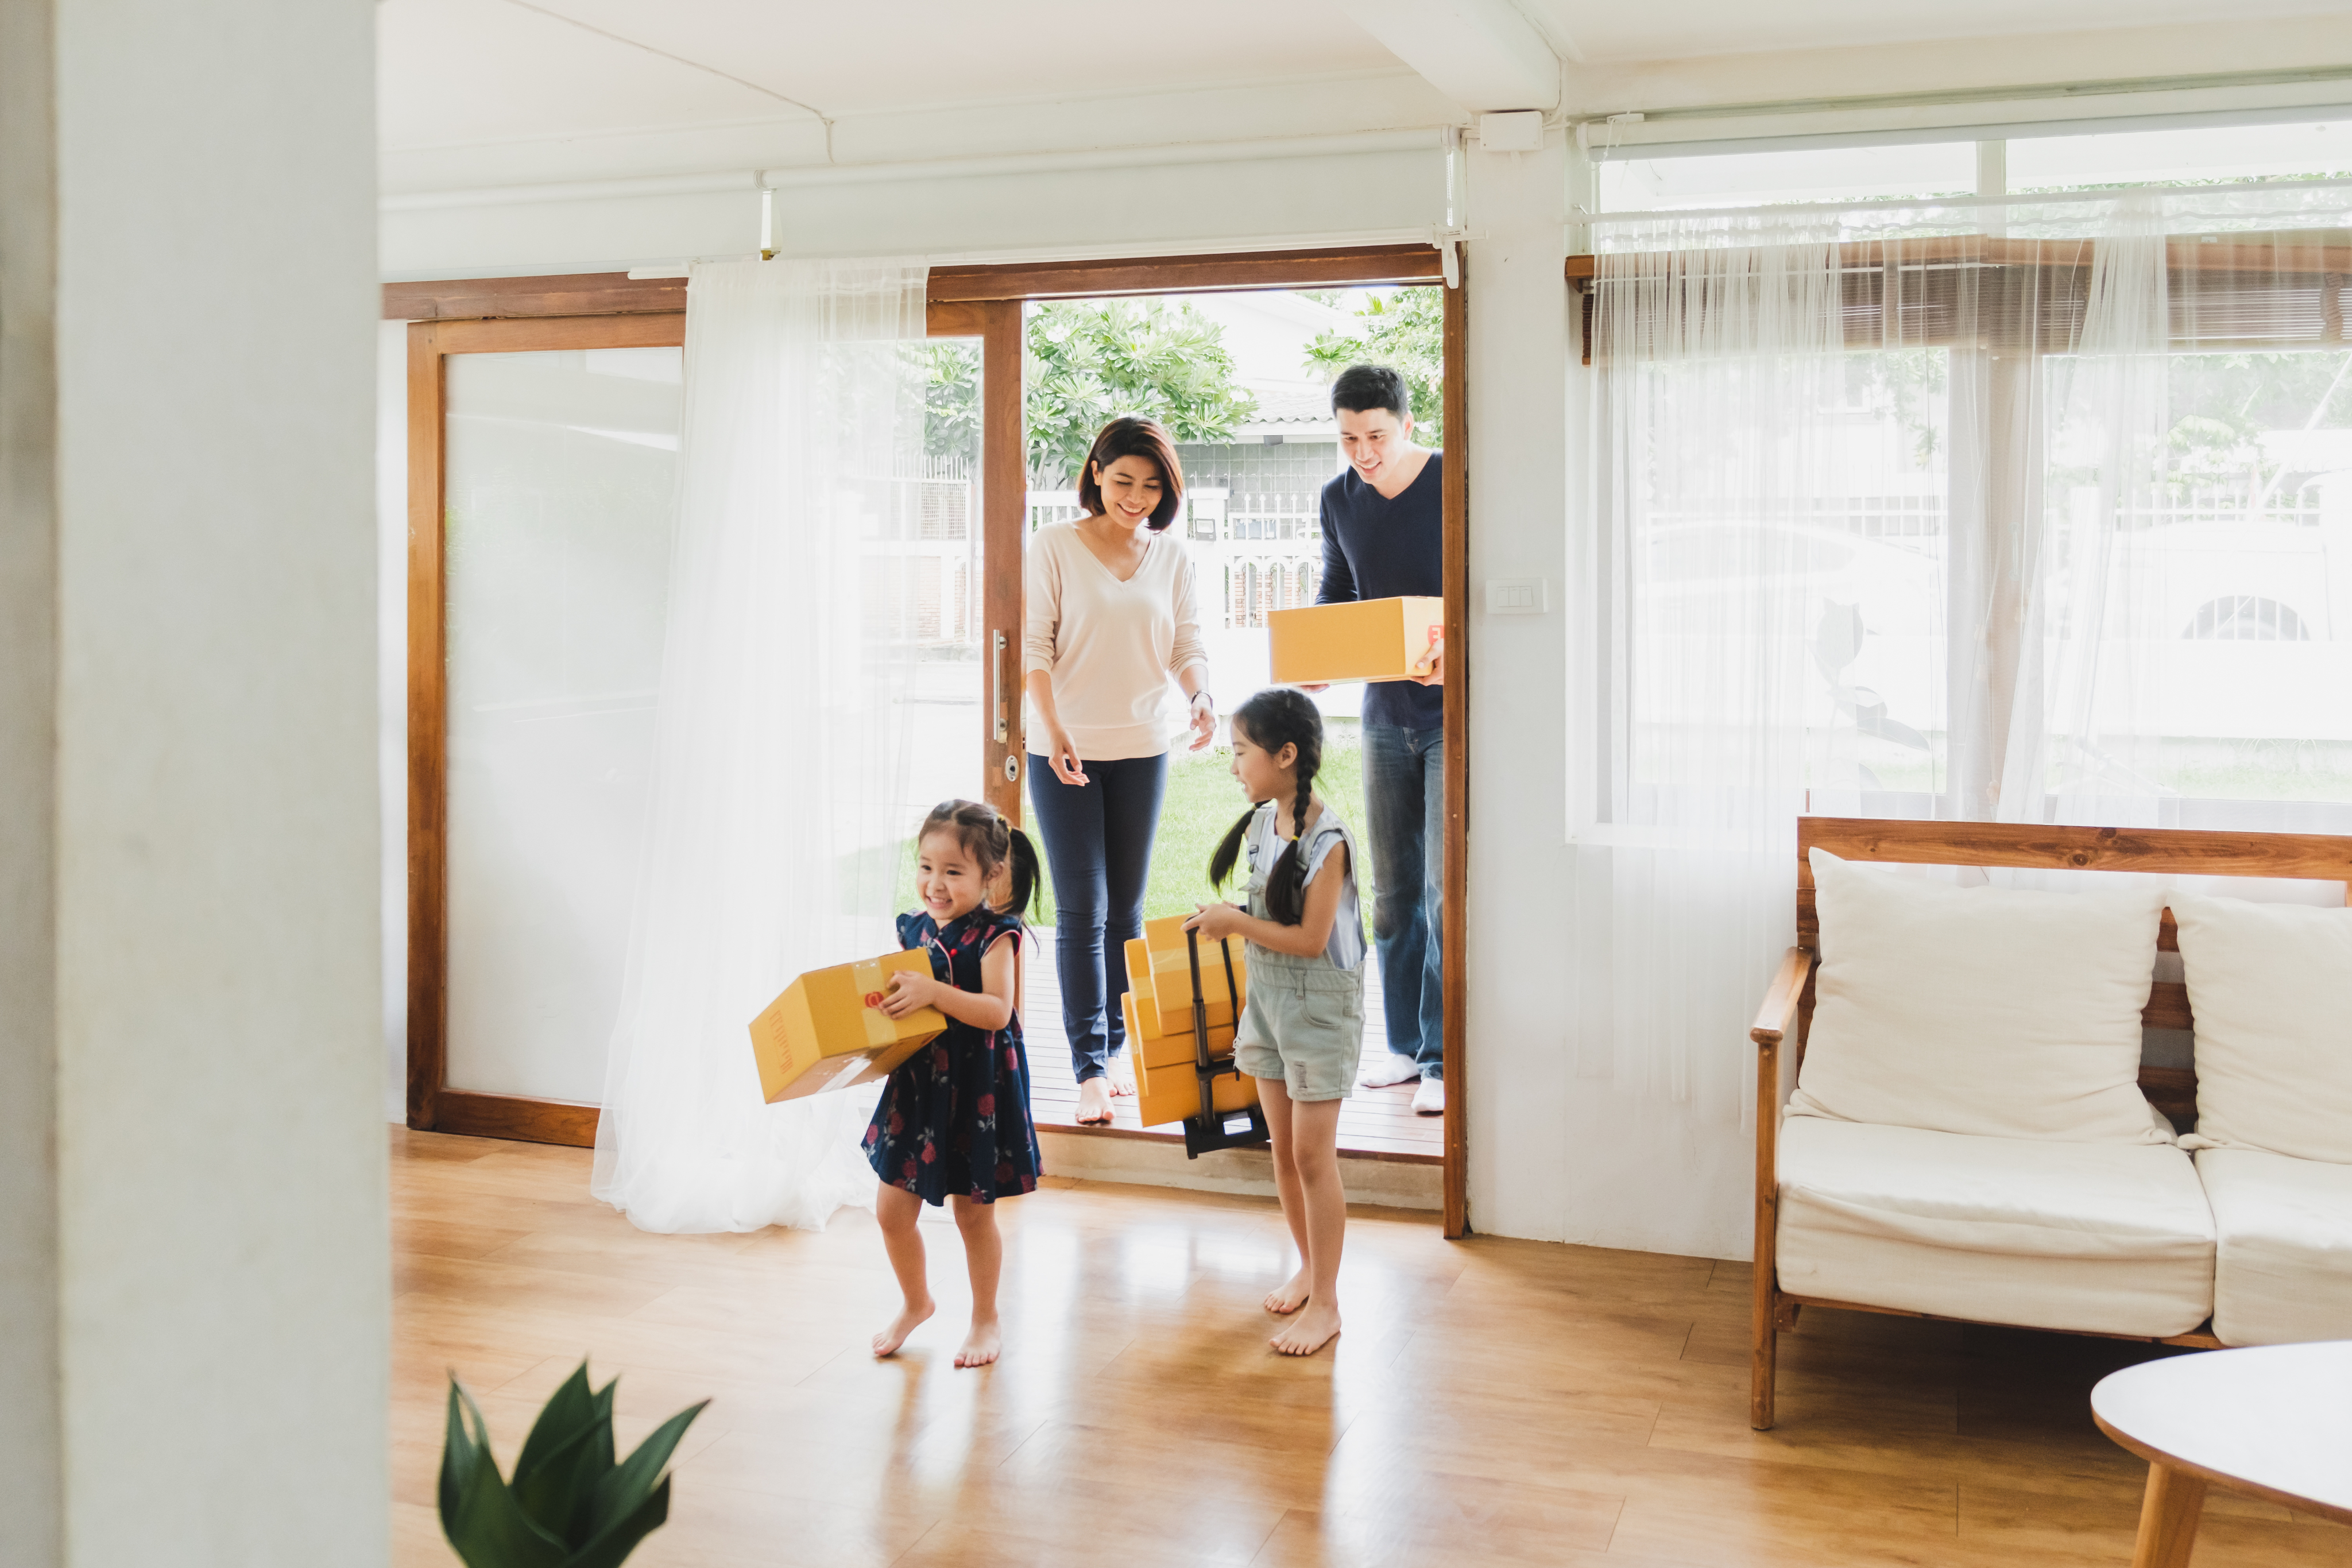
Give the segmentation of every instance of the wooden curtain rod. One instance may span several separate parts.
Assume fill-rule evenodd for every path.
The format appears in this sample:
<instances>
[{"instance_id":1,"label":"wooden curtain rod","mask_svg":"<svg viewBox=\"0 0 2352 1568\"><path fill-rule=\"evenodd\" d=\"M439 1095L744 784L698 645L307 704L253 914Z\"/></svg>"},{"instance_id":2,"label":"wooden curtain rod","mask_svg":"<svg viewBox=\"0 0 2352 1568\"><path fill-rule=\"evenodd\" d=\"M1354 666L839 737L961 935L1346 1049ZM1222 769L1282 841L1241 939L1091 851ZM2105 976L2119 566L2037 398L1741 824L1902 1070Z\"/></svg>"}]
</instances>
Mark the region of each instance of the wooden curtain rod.
<instances>
[{"instance_id":1,"label":"wooden curtain rod","mask_svg":"<svg viewBox=\"0 0 2352 1568\"><path fill-rule=\"evenodd\" d=\"M1382 245L1214 255L949 267L931 270L928 299L934 307L1004 300L1428 283L1442 280L1440 252L1427 245ZM673 313L686 309L686 278L632 278L624 272L385 284L382 297L385 319L453 319Z\"/></svg>"},{"instance_id":2,"label":"wooden curtain rod","mask_svg":"<svg viewBox=\"0 0 2352 1568\"><path fill-rule=\"evenodd\" d=\"M1901 266L1957 266L2083 267L2091 264L2091 239L2025 240L1980 235L1952 235L1909 240L1843 242L1837 248L1842 267L1881 268L1891 260ZM2207 238L2189 235L2168 240L2168 262L2172 267L2207 272L2312 275L2352 274L2352 242L2290 234ZM1588 254L1567 256L1565 273L1568 282L1581 287L1596 277L1597 256Z\"/></svg>"}]
</instances>

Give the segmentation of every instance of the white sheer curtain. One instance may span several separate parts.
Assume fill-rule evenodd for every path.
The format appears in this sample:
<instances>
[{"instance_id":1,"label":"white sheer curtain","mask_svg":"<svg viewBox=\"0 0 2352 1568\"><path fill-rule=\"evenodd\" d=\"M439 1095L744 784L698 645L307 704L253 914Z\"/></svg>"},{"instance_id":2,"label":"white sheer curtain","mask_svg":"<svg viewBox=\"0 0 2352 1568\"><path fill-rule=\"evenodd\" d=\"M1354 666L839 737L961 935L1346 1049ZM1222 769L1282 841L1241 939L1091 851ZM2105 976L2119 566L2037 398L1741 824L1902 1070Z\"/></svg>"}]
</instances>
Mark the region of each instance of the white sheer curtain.
<instances>
[{"instance_id":1,"label":"white sheer curtain","mask_svg":"<svg viewBox=\"0 0 2352 1568\"><path fill-rule=\"evenodd\" d=\"M709 1231L821 1226L840 1205L870 1201L874 1182L856 1145L872 1094L830 1093L772 1106L762 1103L746 1024L797 972L896 947L892 907L908 746L903 696L915 665L900 582L919 526L911 485L923 434L921 361L903 346L924 340L926 267L906 260L698 264L689 281L677 517L647 843L598 1138L593 1191L650 1231Z\"/></svg>"},{"instance_id":2,"label":"white sheer curtain","mask_svg":"<svg viewBox=\"0 0 2352 1568\"><path fill-rule=\"evenodd\" d=\"M2352 356L2343 348L2342 298L2352 189L2330 183L1910 206L1804 207L1601 221L1594 232L1590 603L1601 625L1590 733L1601 754L1592 821L1579 823L1580 1071L1728 1117L1748 1112L1746 1020L1791 931L1798 813L2352 831Z\"/></svg>"}]
</instances>

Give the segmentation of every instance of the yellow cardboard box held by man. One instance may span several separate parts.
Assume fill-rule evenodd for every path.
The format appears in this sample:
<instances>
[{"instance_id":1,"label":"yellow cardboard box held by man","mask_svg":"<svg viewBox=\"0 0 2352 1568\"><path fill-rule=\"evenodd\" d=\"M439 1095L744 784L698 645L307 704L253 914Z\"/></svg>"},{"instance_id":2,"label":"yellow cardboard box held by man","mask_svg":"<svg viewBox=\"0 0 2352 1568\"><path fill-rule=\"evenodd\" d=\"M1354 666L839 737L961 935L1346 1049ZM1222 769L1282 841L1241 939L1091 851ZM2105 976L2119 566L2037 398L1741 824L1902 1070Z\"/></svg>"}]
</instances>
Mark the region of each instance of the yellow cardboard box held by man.
<instances>
[{"instance_id":1,"label":"yellow cardboard box held by man","mask_svg":"<svg viewBox=\"0 0 2352 1568\"><path fill-rule=\"evenodd\" d=\"M1288 685L1423 678L1432 674L1444 641L1444 600L1434 597L1401 597L1349 601L1270 612L1267 616L1273 680Z\"/></svg>"}]
</instances>

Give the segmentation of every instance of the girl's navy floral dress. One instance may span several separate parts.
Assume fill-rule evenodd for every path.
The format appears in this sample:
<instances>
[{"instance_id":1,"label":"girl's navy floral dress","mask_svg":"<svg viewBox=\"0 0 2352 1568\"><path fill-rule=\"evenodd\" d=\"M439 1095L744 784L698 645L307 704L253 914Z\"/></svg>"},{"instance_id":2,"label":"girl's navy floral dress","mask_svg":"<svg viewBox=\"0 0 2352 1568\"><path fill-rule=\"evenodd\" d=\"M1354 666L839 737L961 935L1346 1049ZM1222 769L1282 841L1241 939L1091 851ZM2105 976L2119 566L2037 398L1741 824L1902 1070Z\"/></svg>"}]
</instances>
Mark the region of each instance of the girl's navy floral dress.
<instances>
[{"instance_id":1,"label":"girl's navy floral dress","mask_svg":"<svg viewBox=\"0 0 2352 1568\"><path fill-rule=\"evenodd\" d=\"M1017 1010L1003 1030L990 1032L950 1019L945 1032L891 1073L863 1140L868 1159L882 1182L908 1189L936 1207L956 1193L981 1203L1035 1190L1042 1163L1029 1113L1029 1078ZM902 947L928 949L935 977L967 992L982 991L982 957L997 939L1009 934L1017 942L1023 928L1018 916L992 912L984 905L940 928L928 914L906 914L897 919Z\"/></svg>"}]
</instances>

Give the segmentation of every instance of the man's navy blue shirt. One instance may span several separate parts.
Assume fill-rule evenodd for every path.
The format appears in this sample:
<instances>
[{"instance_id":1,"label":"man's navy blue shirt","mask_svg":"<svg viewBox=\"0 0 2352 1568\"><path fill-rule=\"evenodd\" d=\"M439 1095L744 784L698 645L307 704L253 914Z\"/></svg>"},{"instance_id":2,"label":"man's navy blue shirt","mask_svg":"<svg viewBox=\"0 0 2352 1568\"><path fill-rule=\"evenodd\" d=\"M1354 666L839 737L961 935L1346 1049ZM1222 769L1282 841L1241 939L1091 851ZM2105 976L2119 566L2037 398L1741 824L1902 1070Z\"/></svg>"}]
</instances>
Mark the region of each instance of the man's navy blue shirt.
<instances>
[{"instance_id":1,"label":"man's navy blue shirt","mask_svg":"<svg viewBox=\"0 0 2352 1568\"><path fill-rule=\"evenodd\" d=\"M1442 452L1433 451L1414 481L1393 499L1384 498L1349 465L1322 488L1320 505L1324 566L1317 601L1328 603L1406 596L1441 597L1443 564ZM1444 719L1444 687L1403 681L1370 683L1362 707L1363 723L1418 729L1439 728Z\"/></svg>"}]
</instances>

